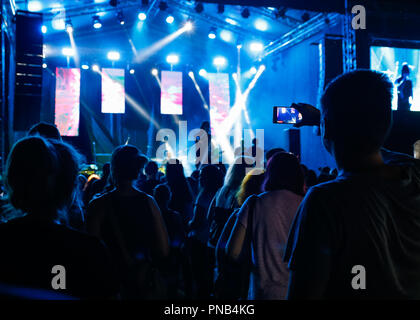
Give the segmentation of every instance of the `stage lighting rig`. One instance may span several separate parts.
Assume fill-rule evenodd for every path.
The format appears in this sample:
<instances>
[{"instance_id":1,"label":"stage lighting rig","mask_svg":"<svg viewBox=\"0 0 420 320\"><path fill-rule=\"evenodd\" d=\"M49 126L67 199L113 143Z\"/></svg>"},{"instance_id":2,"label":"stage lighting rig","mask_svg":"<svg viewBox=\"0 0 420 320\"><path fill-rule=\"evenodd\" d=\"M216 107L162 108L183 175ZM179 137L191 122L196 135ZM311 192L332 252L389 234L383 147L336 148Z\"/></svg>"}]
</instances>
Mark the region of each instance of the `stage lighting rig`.
<instances>
[{"instance_id":1,"label":"stage lighting rig","mask_svg":"<svg viewBox=\"0 0 420 320\"><path fill-rule=\"evenodd\" d=\"M124 15L123 17L123 13L120 9L117 13L117 18L120 24L120 25L124 25L125 24Z\"/></svg>"},{"instance_id":2,"label":"stage lighting rig","mask_svg":"<svg viewBox=\"0 0 420 320\"><path fill-rule=\"evenodd\" d=\"M110 6L115 7L118 5L118 0L110 0L109 2Z\"/></svg>"},{"instance_id":3,"label":"stage lighting rig","mask_svg":"<svg viewBox=\"0 0 420 320\"><path fill-rule=\"evenodd\" d=\"M201 2L197 2L197 3L194 9L198 14L202 13L204 11L204 7L202 3Z\"/></svg>"},{"instance_id":4,"label":"stage lighting rig","mask_svg":"<svg viewBox=\"0 0 420 320\"><path fill-rule=\"evenodd\" d=\"M69 20L71 19L67 20L65 30L66 28L66 32L70 34L71 33L72 33L74 29L73 30L73 26L71 20Z\"/></svg>"},{"instance_id":5,"label":"stage lighting rig","mask_svg":"<svg viewBox=\"0 0 420 320\"><path fill-rule=\"evenodd\" d=\"M224 4L218 4L217 9L217 13L219 14L223 14L225 9Z\"/></svg>"},{"instance_id":6,"label":"stage lighting rig","mask_svg":"<svg viewBox=\"0 0 420 320\"><path fill-rule=\"evenodd\" d=\"M92 17L93 21L93 27L96 29L98 29L102 27L102 24L98 15L96 15Z\"/></svg>"},{"instance_id":7,"label":"stage lighting rig","mask_svg":"<svg viewBox=\"0 0 420 320\"><path fill-rule=\"evenodd\" d=\"M161 1L159 4L158 8L162 11L164 11L168 9L168 3L167 5L166 1Z\"/></svg>"}]
</instances>

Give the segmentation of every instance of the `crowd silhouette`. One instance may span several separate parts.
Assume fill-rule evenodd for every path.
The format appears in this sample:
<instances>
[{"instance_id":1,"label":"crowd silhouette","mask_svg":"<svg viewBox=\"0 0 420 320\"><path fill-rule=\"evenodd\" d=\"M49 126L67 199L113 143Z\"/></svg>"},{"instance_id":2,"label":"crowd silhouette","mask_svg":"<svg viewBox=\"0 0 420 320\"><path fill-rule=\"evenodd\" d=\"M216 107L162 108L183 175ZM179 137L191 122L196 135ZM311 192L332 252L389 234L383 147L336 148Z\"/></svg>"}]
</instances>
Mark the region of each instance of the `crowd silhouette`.
<instances>
[{"instance_id":1,"label":"crowd silhouette","mask_svg":"<svg viewBox=\"0 0 420 320\"><path fill-rule=\"evenodd\" d=\"M293 105L303 114L303 121L296 126L319 125L323 144L336 160L337 168L319 168L318 172L301 163L297 156L278 147L265 152L264 168L255 167L249 155L256 154L257 140L249 150L239 150L230 166L202 164L187 178L181 161L173 159L162 166L147 158L136 146L124 145L116 147L109 163L104 164L100 175L86 176L79 172L84 158L70 145L63 142L55 125L41 123L31 128L26 137L16 142L9 154L4 174L3 195L0 200L0 296L28 299L49 298L54 299L208 299L261 300L346 298L420 298L420 161L382 148L392 122L392 85L384 74L367 70L358 70L338 76L327 87L322 97L320 110L305 104ZM52 267L62 265L66 271L65 290L52 289ZM354 265L367 269L367 287L357 291L352 284ZM356 125L348 119L364 114L364 121Z\"/></svg>"}]
</instances>

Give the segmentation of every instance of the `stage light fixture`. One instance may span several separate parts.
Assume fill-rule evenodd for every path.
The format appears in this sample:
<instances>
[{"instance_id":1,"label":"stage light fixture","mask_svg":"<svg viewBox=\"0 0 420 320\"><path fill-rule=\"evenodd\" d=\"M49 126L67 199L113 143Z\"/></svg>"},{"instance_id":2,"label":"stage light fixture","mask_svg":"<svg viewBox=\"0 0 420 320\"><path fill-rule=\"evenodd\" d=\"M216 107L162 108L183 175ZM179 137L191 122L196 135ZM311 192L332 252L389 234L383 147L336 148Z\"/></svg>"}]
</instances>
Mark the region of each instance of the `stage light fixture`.
<instances>
[{"instance_id":1,"label":"stage light fixture","mask_svg":"<svg viewBox=\"0 0 420 320\"><path fill-rule=\"evenodd\" d=\"M230 24L232 25L236 25L234 26L239 25L237 24L239 23L234 20L230 18L226 18L225 21Z\"/></svg>"},{"instance_id":2,"label":"stage light fixture","mask_svg":"<svg viewBox=\"0 0 420 320\"><path fill-rule=\"evenodd\" d=\"M166 22L169 24L172 24L174 21L174 17L171 15L170 15L166 18Z\"/></svg>"},{"instance_id":3,"label":"stage light fixture","mask_svg":"<svg viewBox=\"0 0 420 320\"><path fill-rule=\"evenodd\" d=\"M141 21L142 21L146 20L147 16L146 13L142 12L141 11L138 15L138 19Z\"/></svg>"},{"instance_id":4,"label":"stage light fixture","mask_svg":"<svg viewBox=\"0 0 420 320\"><path fill-rule=\"evenodd\" d=\"M75 52L73 48L69 47L66 47L62 49L62 54L66 56L74 56Z\"/></svg>"},{"instance_id":5,"label":"stage light fixture","mask_svg":"<svg viewBox=\"0 0 420 320\"><path fill-rule=\"evenodd\" d=\"M43 63L42 66L43 68L47 68L47 64L45 63Z\"/></svg>"},{"instance_id":6,"label":"stage light fixture","mask_svg":"<svg viewBox=\"0 0 420 320\"><path fill-rule=\"evenodd\" d=\"M212 27L210 30L209 35L208 33L208 38L211 39L215 39L216 37L216 28Z\"/></svg>"},{"instance_id":7,"label":"stage light fixture","mask_svg":"<svg viewBox=\"0 0 420 320\"><path fill-rule=\"evenodd\" d=\"M134 69L130 69L129 72L130 74L134 74L135 72L135 70Z\"/></svg>"},{"instance_id":8,"label":"stage light fixture","mask_svg":"<svg viewBox=\"0 0 420 320\"><path fill-rule=\"evenodd\" d=\"M213 63L216 67L222 67L226 65L227 63L227 61L225 57L219 56L214 58Z\"/></svg>"},{"instance_id":9,"label":"stage light fixture","mask_svg":"<svg viewBox=\"0 0 420 320\"><path fill-rule=\"evenodd\" d=\"M112 61L116 61L120 59L120 53L116 51L110 51L109 53L108 51L107 58Z\"/></svg>"},{"instance_id":10,"label":"stage light fixture","mask_svg":"<svg viewBox=\"0 0 420 320\"><path fill-rule=\"evenodd\" d=\"M201 2L197 2L197 3L194 9L196 12L200 14L201 13L204 11L204 7L202 3Z\"/></svg>"},{"instance_id":11,"label":"stage light fixture","mask_svg":"<svg viewBox=\"0 0 420 320\"><path fill-rule=\"evenodd\" d=\"M151 70L152 75L157 76L158 74L158 70L155 68Z\"/></svg>"},{"instance_id":12,"label":"stage light fixture","mask_svg":"<svg viewBox=\"0 0 420 320\"><path fill-rule=\"evenodd\" d=\"M167 56L166 60L169 64L174 65L172 64L177 64L179 61L179 56L174 54L171 54Z\"/></svg>"},{"instance_id":13,"label":"stage light fixture","mask_svg":"<svg viewBox=\"0 0 420 320\"><path fill-rule=\"evenodd\" d=\"M168 9L168 5L167 5L166 1L161 1L159 4L158 8L163 11L167 10Z\"/></svg>"},{"instance_id":14,"label":"stage light fixture","mask_svg":"<svg viewBox=\"0 0 420 320\"><path fill-rule=\"evenodd\" d=\"M47 28L44 24L41 28L41 32L45 34L47 32Z\"/></svg>"},{"instance_id":15,"label":"stage light fixture","mask_svg":"<svg viewBox=\"0 0 420 320\"><path fill-rule=\"evenodd\" d=\"M66 32L70 34L71 33L74 31L72 23L70 19L66 22Z\"/></svg>"},{"instance_id":16,"label":"stage light fixture","mask_svg":"<svg viewBox=\"0 0 420 320\"><path fill-rule=\"evenodd\" d=\"M222 30L220 34L220 36L224 41L229 42L232 40L232 33L230 31L226 30Z\"/></svg>"},{"instance_id":17,"label":"stage light fixture","mask_svg":"<svg viewBox=\"0 0 420 320\"><path fill-rule=\"evenodd\" d=\"M184 25L186 31L191 31L193 28L193 24L191 20L190 19L185 23L185 27Z\"/></svg>"},{"instance_id":18,"label":"stage light fixture","mask_svg":"<svg viewBox=\"0 0 420 320\"><path fill-rule=\"evenodd\" d=\"M204 69L200 69L199 71L199 75L203 77L205 77L207 75L207 71Z\"/></svg>"},{"instance_id":19,"label":"stage light fixture","mask_svg":"<svg viewBox=\"0 0 420 320\"><path fill-rule=\"evenodd\" d=\"M242 48L242 44L238 44L237 47L237 49L241 49Z\"/></svg>"},{"instance_id":20,"label":"stage light fixture","mask_svg":"<svg viewBox=\"0 0 420 320\"><path fill-rule=\"evenodd\" d=\"M33 12L37 12L42 10L42 3L39 1L29 1L27 4L27 10Z\"/></svg>"},{"instance_id":21,"label":"stage light fixture","mask_svg":"<svg viewBox=\"0 0 420 320\"><path fill-rule=\"evenodd\" d=\"M250 12L248 8L244 8L241 12L241 16L246 19L249 18L250 14Z\"/></svg>"},{"instance_id":22,"label":"stage light fixture","mask_svg":"<svg viewBox=\"0 0 420 320\"><path fill-rule=\"evenodd\" d=\"M98 29L102 27L102 24L98 15L96 15L92 17L93 21L93 27L96 29Z\"/></svg>"},{"instance_id":23,"label":"stage light fixture","mask_svg":"<svg viewBox=\"0 0 420 320\"><path fill-rule=\"evenodd\" d=\"M96 72L99 72L100 69L98 65L94 64L92 67L92 70Z\"/></svg>"},{"instance_id":24,"label":"stage light fixture","mask_svg":"<svg viewBox=\"0 0 420 320\"><path fill-rule=\"evenodd\" d=\"M259 52L263 51L264 47L264 45L260 42L252 42L250 45L250 50L253 52Z\"/></svg>"},{"instance_id":25,"label":"stage light fixture","mask_svg":"<svg viewBox=\"0 0 420 320\"><path fill-rule=\"evenodd\" d=\"M188 74L190 78L194 78L194 74L191 70Z\"/></svg>"},{"instance_id":26,"label":"stage light fixture","mask_svg":"<svg viewBox=\"0 0 420 320\"><path fill-rule=\"evenodd\" d=\"M84 63L81 67L82 69L87 70L89 69L89 66L85 64Z\"/></svg>"},{"instance_id":27,"label":"stage light fixture","mask_svg":"<svg viewBox=\"0 0 420 320\"><path fill-rule=\"evenodd\" d=\"M261 19L257 19L254 24L255 28L260 31L266 31L268 28L268 24L266 20Z\"/></svg>"},{"instance_id":28,"label":"stage light fixture","mask_svg":"<svg viewBox=\"0 0 420 320\"><path fill-rule=\"evenodd\" d=\"M253 75L257 73L257 69L254 67L253 66L250 70L251 75Z\"/></svg>"},{"instance_id":29,"label":"stage light fixture","mask_svg":"<svg viewBox=\"0 0 420 320\"><path fill-rule=\"evenodd\" d=\"M217 13L219 14L223 14L225 9L224 4L218 4L217 9Z\"/></svg>"},{"instance_id":30,"label":"stage light fixture","mask_svg":"<svg viewBox=\"0 0 420 320\"><path fill-rule=\"evenodd\" d=\"M120 9L120 11L118 11L117 16L118 22L119 20L120 25L124 25L125 24L124 15L123 17L123 13Z\"/></svg>"}]
</instances>

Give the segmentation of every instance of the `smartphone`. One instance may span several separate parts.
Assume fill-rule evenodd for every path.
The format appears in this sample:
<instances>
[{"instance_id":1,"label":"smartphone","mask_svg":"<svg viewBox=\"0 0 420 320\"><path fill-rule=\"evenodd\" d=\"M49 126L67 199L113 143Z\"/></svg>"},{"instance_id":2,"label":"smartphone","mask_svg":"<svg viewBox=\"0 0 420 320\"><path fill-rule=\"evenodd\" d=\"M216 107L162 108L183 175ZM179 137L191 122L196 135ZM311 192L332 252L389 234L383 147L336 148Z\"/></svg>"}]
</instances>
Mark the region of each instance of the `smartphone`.
<instances>
[{"instance_id":1,"label":"smartphone","mask_svg":"<svg viewBox=\"0 0 420 320\"><path fill-rule=\"evenodd\" d=\"M294 124L298 123L302 121L302 114L292 107L276 106L274 107L273 108L273 123L282 124Z\"/></svg>"}]
</instances>

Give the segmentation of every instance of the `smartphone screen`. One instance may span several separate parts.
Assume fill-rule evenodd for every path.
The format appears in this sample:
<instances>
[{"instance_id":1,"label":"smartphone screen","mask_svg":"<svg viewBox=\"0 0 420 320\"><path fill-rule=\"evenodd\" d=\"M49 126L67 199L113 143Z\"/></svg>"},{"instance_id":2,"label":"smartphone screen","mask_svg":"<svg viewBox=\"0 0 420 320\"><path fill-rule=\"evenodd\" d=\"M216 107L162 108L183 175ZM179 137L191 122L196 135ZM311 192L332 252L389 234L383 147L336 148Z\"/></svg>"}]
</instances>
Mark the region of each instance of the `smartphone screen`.
<instances>
[{"instance_id":1,"label":"smartphone screen","mask_svg":"<svg viewBox=\"0 0 420 320\"><path fill-rule=\"evenodd\" d=\"M273 107L273 123L284 124L294 124L298 123L302 121L302 114L296 110L297 109L290 107L286 107L277 106Z\"/></svg>"}]
</instances>

